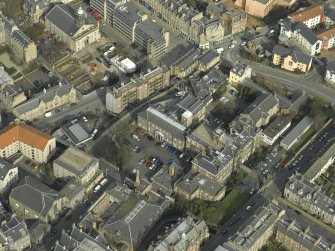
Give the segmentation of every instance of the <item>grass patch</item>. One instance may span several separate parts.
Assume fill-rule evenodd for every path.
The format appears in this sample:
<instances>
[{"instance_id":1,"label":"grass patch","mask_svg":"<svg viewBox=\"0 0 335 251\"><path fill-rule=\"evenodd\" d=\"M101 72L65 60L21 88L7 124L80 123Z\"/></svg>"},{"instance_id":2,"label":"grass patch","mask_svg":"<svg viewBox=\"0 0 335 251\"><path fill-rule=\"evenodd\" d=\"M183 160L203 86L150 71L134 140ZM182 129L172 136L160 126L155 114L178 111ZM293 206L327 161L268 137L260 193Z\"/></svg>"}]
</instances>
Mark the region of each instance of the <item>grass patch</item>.
<instances>
[{"instance_id":1,"label":"grass patch","mask_svg":"<svg viewBox=\"0 0 335 251\"><path fill-rule=\"evenodd\" d=\"M9 53L11 52L10 48L6 45L0 45L0 55L6 53L6 52Z\"/></svg>"},{"instance_id":2,"label":"grass patch","mask_svg":"<svg viewBox=\"0 0 335 251\"><path fill-rule=\"evenodd\" d=\"M301 138L291 147L290 151L295 152L296 152L311 138L316 132L313 126L311 128L307 130Z\"/></svg>"}]
</instances>

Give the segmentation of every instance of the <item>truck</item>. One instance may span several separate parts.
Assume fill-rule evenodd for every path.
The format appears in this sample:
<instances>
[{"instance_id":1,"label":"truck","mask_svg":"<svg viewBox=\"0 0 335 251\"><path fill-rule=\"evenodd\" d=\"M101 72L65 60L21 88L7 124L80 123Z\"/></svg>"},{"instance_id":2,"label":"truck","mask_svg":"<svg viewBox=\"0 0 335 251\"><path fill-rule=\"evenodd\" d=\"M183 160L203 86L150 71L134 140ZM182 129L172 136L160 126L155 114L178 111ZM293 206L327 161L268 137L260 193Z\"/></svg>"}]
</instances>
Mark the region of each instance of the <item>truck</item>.
<instances>
[{"instance_id":1,"label":"truck","mask_svg":"<svg viewBox=\"0 0 335 251\"><path fill-rule=\"evenodd\" d=\"M140 141L140 139L136 134L132 134L132 138L138 141Z\"/></svg>"},{"instance_id":2,"label":"truck","mask_svg":"<svg viewBox=\"0 0 335 251\"><path fill-rule=\"evenodd\" d=\"M100 183L100 185L101 187L105 185L108 181L107 177L106 179L105 177Z\"/></svg>"},{"instance_id":3,"label":"truck","mask_svg":"<svg viewBox=\"0 0 335 251\"><path fill-rule=\"evenodd\" d=\"M47 112L44 114L45 118L51 117L53 114L53 113L54 112L51 111Z\"/></svg>"},{"instance_id":4,"label":"truck","mask_svg":"<svg viewBox=\"0 0 335 251\"><path fill-rule=\"evenodd\" d=\"M97 185L94 189L94 193L96 193L101 189L101 185Z\"/></svg>"}]
</instances>

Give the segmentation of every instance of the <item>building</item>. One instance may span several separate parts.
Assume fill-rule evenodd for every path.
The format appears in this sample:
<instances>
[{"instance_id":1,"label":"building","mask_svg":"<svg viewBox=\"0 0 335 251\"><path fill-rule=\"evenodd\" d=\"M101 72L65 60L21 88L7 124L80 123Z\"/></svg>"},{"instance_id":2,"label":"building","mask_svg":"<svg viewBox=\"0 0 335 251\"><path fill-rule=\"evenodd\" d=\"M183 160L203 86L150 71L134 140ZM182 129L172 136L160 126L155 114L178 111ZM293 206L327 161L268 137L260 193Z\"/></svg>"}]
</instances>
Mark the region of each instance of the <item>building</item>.
<instances>
[{"instance_id":1,"label":"building","mask_svg":"<svg viewBox=\"0 0 335 251\"><path fill-rule=\"evenodd\" d=\"M334 61L327 63L325 75L324 80L332 84L335 84L335 61Z\"/></svg>"},{"instance_id":2,"label":"building","mask_svg":"<svg viewBox=\"0 0 335 251\"><path fill-rule=\"evenodd\" d=\"M18 87L14 85L14 81L10 75L5 71L3 67L0 67L0 107L7 110L12 111L13 108L18 105L25 101L27 98L24 94L24 92Z\"/></svg>"},{"instance_id":3,"label":"building","mask_svg":"<svg viewBox=\"0 0 335 251\"><path fill-rule=\"evenodd\" d=\"M225 35L225 29L222 23L220 18L215 16L206 16L201 12L191 7L187 6L187 4L180 1L173 0L168 2L162 2L158 0L147 0L141 2L146 8L159 17L174 29L178 30L183 36L195 45L201 48L206 49L211 48L216 45L223 42L223 38Z\"/></svg>"},{"instance_id":4,"label":"building","mask_svg":"<svg viewBox=\"0 0 335 251\"><path fill-rule=\"evenodd\" d=\"M293 13L291 13L289 17L296 23L301 22L305 24L308 28L313 29L324 22L324 12L325 14L324 8L324 4L317 4L319 5L314 5L304 8L302 8L297 11Z\"/></svg>"},{"instance_id":5,"label":"building","mask_svg":"<svg viewBox=\"0 0 335 251\"><path fill-rule=\"evenodd\" d=\"M114 13L116 8L126 3L126 1L124 0L91 0L90 3L90 7L99 13L99 14L106 23L112 23L113 21Z\"/></svg>"},{"instance_id":6,"label":"building","mask_svg":"<svg viewBox=\"0 0 335 251\"><path fill-rule=\"evenodd\" d=\"M181 250L199 250L202 242L207 239L209 235L208 232L208 228L205 222L200 220L196 221L190 216L185 218L178 221L174 227L165 234L160 240L155 243L151 244L148 251L160 251Z\"/></svg>"},{"instance_id":7,"label":"building","mask_svg":"<svg viewBox=\"0 0 335 251\"><path fill-rule=\"evenodd\" d=\"M291 20L293 19L286 18L281 20L278 23L280 27L280 30L279 35L283 35L287 37L287 38L291 38L298 44L300 48L311 56L313 56L320 53L322 48L322 42L315 34L306 24L302 22L295 23Z\"/></svg>"},{"instance_id":8,"label":"building","mask_svg":"<svg viewBox=\"0 0 335 251\"><path fill-rule=\"evenodd\" d=\"M57 1L43 0L23 0L22 3L22 8L25 14L27 14L29 17L29 21L30 21L35 24L36 23L42 22L42 18L43 14L45 14L50 7L50 3L52 2L56 2Z\"/></svg>"},{"instance_id":9,"label":"building","mask_svg":"<svg viewBox=\"0 0 335 251\"><path fill-rule=\"evenodd\" d=\"M212 180L220 183L224 182L230 176L232 171L247 160L254 152L260 143L261 134L261 130L254 125L240 118L236 118L230 125L230 134L226 133L222 130L214 130L214 140L216 137L216 141L222 141L222 146L219 150L211 149L210 145L207 145L206 141L201 139L200 137L195 137L192 139L188 136L188 149L197 151L201 144L206 150L207 154L202 153L200 152L192 161L192 170L203 174Z\"/></svg>"},{"instance_id":10,"label":"building","mask_svg":"<svg viewBox=\"0 0 335 251\"><path fill-rule=\"evenodd\" d=\"M318 217L323 221L328 224L335 226L335 199L328 196L323 192L319 186L311 183L306 180L300 175L294 175L290 177L290 178L285 187L284 191L284 195L285 199L307 212Z\"/></svg>"},{"instance_id":11,"label":"building","mask_svg":"<svg viewBox=\"0 0 335 251\"><path fill-rule=\"evenodd\" d=\"M98 27L93 24L85 15L85 11L81 8L75 10L71 7L67 5L63 4L58 4L53 7L45 16L45 25L47 30L52 34L56 35L56 38L65 43L67 47L71 50L75 52L79 51L87 46L85 45L91 44L100 40L101 34Z\"/></svg>"},{"instance_id":12,"label":"building","mask_svg":"<svg viewBox=\"0 0 335 251\"><path fill-rule=\"evenodd\" d=\"M325 13L323 14L325 14L324 18L324 22L327 29L328 28L335 24L335 11L332 5L331 7L330 5L325 3L324 6Z\"/></svg>"},{"instance_id":13,"label":"building","mask_svg":"<svg viewBox=\"0 0 335 251\"><path fill-rule=\"evenodd\" d=\"M191 171L182 177L175 183L174 188L174 192L188 200L198 199L208 201L219 201L224 197L226 188L220 183L211 180L206 176L201 173L195 173Z\"/></svg>"},{"instance_id":14,"label":"building","mask_svg":"<svg viewBox=\"0 0 335 251\"><path fill-rule=\"evenodd\" d=\"M271 146L279 139L279 137L287 131L291 125L291 121L287 118L281 116L279 117L278 117L265 128L262 132L261 138L263 143L264 143Z\"/></svg>"},{"instance_id":15,"label":"building","mask_svg":"<svg viewBox=\"0 0 335 251\"><path fill-rule=\"evenodd\" d=\"M294 71L299 70L299 71L307 73L311 68L312 64L312 57L302 52L296 47L292 48L294 49L289 49L285 47L277 45L275 45L273 50L272 53L272 64L280 66L284 69L290 71Z\"/></svg>"},{"instance_id":16,"label":"building","mask_svg":"<svg viewBox=\"0 0 335 251\"><path fill-rule=\"evenodd\" d=\"M114 248L110 248L106 239L100 234L95 237L95 238L81 229L76 227L75 224L69 232L62 231L60 239L56 241L56 245L55 246L54 251L65 251L88 250L94 250L98 251L107 250L114 250Z\"/></svg>"},{"instance_id":17,"label":"building","mask_svg":"<svg viewBox=\"0 0 335 251\"><path fill-rule=\"evenodd\" d=\"M45 223L49 223L54 221L59 216L63 209L63 198L59 196L58 192L45 185L38 180L27 175L23 180L23 182L14 188L11 192L9 198L9 204L11 209L14 213L20 217L25 220L30 219L39 219Z\"/></svg>"},{"instance_id":18,"label":"building","mask_svg":"<svg viewBox=\"0 0 335 251\"><path fill-rule=\"evenodd\" d=\"M100 232L108 239L112 240L119 245L125 245L125 250L136 250L136 248L146 234L151 228L160 218L165 210L171 203L169 200L152 195L149 200L142 199L135 195L133 195L127 200L120 203L109 203L108 207L105 211L104 217L107 219L102 221ZM106 213L112 213L108 217ZM113 211L110 207L114 207Z\"/></svg>"},{"instance_id":19,"label":"building","mask_svg":"<svg viewBox=\"0 0 335 251\"><path fill-rule=\"evenodd\" d=\"M226 11L223 15L223 18L227 35L230 34L234 35L235 34L246 31L245 30L245 29L247 22L247 14L241 9L237 8Z\"/></svg>"},{"instance_id":20,"label":"building","mask_svg":"<svg viewBox=\"0 0 335 251\"><path fill-rule=\"evenodd\" d=\"M276 0L237 0L234 4L238 7L244 9L247 14L255 16L262 18L266 17L276 4Z\"/></svg>"},{"instance_id":21,"label":"building","mask_svg":"<svg viewBox=\"0 0 335 251\"><path fill-rule=\"evenodd\" d=\"M246 79L247 78L251 78L252 68L246 64L236 63L234 67L230 70L229 76L229 80L228 80L230 84L236 85L240 83Z\"/></svg>"},{"instance_id":22,"label":"building","mask_svg":"<svg viewBox=\"0 0 335 251\"><path fill-rule=\"evenodd\" d=\"M19 151L24 155L29 158L38 162L46 163L51 156L54 152L56 147L56 140L48 134L40 131L30 126L23 124L14 124L8 126L0 131L0 158L7 158Z\"/></svg>"},{"instance_id":23,"label":"building","mask_svg":"<svg viewBox=\"0 0 335 251\"><path fill-rule=\"evenodd\" d=\"M86 197L86 186L73 179L70 179L63 187L60 191L60 195L64 197L64 203L67 208L75 208L78 204L83 202L83 201Z\"/></svg>"},{"instance_id":24,"label":"building","mask_svg":"<svg viewBox=\"0 0 335 251\"><path fill-rule=\"evenodd\" d=\"M240 117L255 124L258 127L260 127L268 124L272 116L274 116L279 110L279 101L275 94L274 95L270 94L262 94L244 110L241 112Z\"/></svg>"},{"instance_id":25,"label":"building","mask_svg":"<svg viewBox=\"0 0 335 251\"><path fill-rule=\"evenodd\" d=\"M53 110L57 108L66 104L75 103L76 101L76 91L74 87L70 84L62 84L60 81L59 85L46 89L39 93L17 106L13 110L13 114L18 118L22 120L28 120L32 121L33 120L44 116L46 112Z\"/></svg>"},{"instance_id":26,"label":"building","mask_svg":"<svg viewBox=\"0 0 335 251\"><path fill-rule=\"evenodd\" d=\"M106 109L113 113L120 113L126 109L131 105L135 104L146 99L162 90L166 89L170 84L170 71L165 67L158 67L156 69L141 73L140 76L136 76L132 78L126 82L123 80L117 85L108 90L106 96Z\"/></svg>"},{"instance_id":27,"label":"building","mask_svg":"<svg viewBox=\"0 0 335 251\"><path fill-rule=\"evenodd\" d=\"M19 251L31 249L31 243L30 236L26 223L17 216L15 215L11 215L13 216L9 219L1 222L0 231L0 240L1 250L8 250Z\"/></svg>"},{"instance_id":28,"label":"building","mask_svg":"<svg viewBox=\"0 0 335 251\"><path fill-rule=\"evenodd\" d=\"M25 34L16 26L13 20L5 16L0 12L0 43L6 43L12 50L18 58L26 63L30 62L37 58L37 48L35 43Z\"/></svg>"},{"instance_id":29,"label":"building","mask_svg":"<svg viewBox=\"0 0 335 251\"><path fill-rule=\"evenodd\" d=\"M330 28L330 29L318 32L317 34L316 32L316 36L320 41L321 39L322 44L322 48L320 49L329 49L334 47L335 43L335 28Z\"/></svg>"},{"instance_id":30,"label":"building","mask_svg":"<svg viewBox=\"0 0 335 251\"><path fill-rule=\"evenodd\" d=\"M298 215L293 212L288 215L285 215L278 220L276 224L275 239L277 241L285 248L288 250L319 250L317 251L326 250L333 250L335 247L335 242L333 238L334 234L327 229L319 225L314 223L306 217Z\"/></svg>"},{"instance_id":31,"label":"building","mask_svg":"<svg viewBox=\"0 0 335 251\"><path fill-rule=\"evenodd\" d=\"M8 192L13 186L15 186L19 179L18 168L19 167L15 167L6 161L4 159L0 158L0 194L4 194Z\"/></svg>"},{"instance_id":32,"label":"building","mask_svg":"<svg viewBox=\"0 0 335 251\"><path fill-rule=\"evenodd\" d=\"M99 169L99 160L80 150L72 146L71 146L66 149L64 153L57 158L57 159L53 161L53 173L56 178L73 178L77 181L82 184L88 183L91 179L95 177Z\"/></svg>"},{"instance_id":33,"label":"building","mask_svg":"<svg viewBox=\"0 0 335 251\"><path fill-rule=\"evenodd\" d=\"M130 42L138 44L145 49L149 57L150 58L156 60L163 56L170 43L169 31L165 31L158 26L155 21L148 19L148 15L145 14L141 11L131 2L126 3L115 7L112 24L114 28L126 37Z\"/></svg>"},{"instance_id":34,"label":"building","mask_svg":"<svg viewBox=\"0 0 335 251\"><path fill-rule=\"evenodd\" d=\"M253 251L257 251L261 249L275 232L276 224L284 215L285 211L273 203L268 204L268 205L258 208L251 217L246 220L246 222L242 223L240 228L233 236L230 240L226 241L220 248L216 249L217 251L226 250Z\"/></svg>"},{"instance_id":35,"label":"building","mask_svg":"<svg viewBox=\"0 0 335 251\"><path fill-rule=\"evenodd\" d=\"M311 118L307 116L305 116L286 136L281 140L280 144L283 148L287 150L291 148L301 137L305 132L309 130L314 123L314 120Z\"/></svg>"}]
</instances>

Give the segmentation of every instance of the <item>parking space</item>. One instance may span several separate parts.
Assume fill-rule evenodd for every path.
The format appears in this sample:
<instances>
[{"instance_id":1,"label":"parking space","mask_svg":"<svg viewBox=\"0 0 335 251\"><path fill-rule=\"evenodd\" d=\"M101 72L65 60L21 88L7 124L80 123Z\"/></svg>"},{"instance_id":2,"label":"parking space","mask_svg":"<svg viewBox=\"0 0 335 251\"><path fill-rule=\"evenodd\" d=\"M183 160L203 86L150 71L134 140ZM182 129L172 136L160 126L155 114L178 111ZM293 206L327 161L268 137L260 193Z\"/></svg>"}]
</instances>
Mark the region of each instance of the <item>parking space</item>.
<instances>
[{"instance_id":1,"label":"parking space","mask_svg":"<svg viewBox=\"0 0 335 251\"><path fill-rule=\"evenodd\" d=\"M263 181L264 181L278 173L280 170L284 165L283 156L285 155L285 151L281 149L282 150L273 149L271 153L270 153L266 156L261 161L256 167L255 169Z\"/></svg>"},{"instance_id":2,"label":"parking space","mask_svg":"<svg viewBox=\"0 0 335 251\"><path fill-rule=\"evenodd\" d=\"M159 170L164 166L168 166L173 163L181 166L185 169L190 168L191 164L190 162L190 158L184 154L180 151L176 149L169 144L162 142L158 142L152 137L148 135L144 135L138 132L132 135L136 135L125 139L123 143L126 144L131 151L132 152L132 156L124 166L128 169L129 172L135 173L137 167L140 169L140 173L149 179Z\"/></svg>"}]
</instances>

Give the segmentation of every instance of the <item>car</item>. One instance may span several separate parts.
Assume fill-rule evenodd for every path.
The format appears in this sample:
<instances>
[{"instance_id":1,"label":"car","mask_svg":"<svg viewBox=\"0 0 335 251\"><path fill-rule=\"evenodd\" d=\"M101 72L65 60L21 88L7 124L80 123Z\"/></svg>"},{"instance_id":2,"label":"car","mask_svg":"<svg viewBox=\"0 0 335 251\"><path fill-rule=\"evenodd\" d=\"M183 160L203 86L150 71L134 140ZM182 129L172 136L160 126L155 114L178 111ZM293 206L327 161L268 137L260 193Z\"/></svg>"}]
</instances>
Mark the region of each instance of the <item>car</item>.
<instances>
[{"instance_id":1,"label":"car","mask_svg":"<svg viewBox=\"0 0 335 251\"><path fill-rule=\"evenodd\" d=\"M222 235L225 235L228 231L226 229L221 231Z\"/></svg>"},{"instance_id":2,"label":"car","mask_svg":"<svg viewBox=\"0 0 335 251\"><path fill-rule=\"evenodd\" d=\"M228 48L231 49L235 48L235 46L236 45L232 44L231 45L230 44Z\"/></svg>"},{"instance_id":3,"label":"car","mask_svg":"<svg viewBox=\"0 0 335 251\"><path fill-rule=\"evenodd\" d=\"M245 46L246 44L246 42L244 40L242 43L241 41L241 46Z\"/></svg>"},{"instance_id":4,"label":"car","mask_svg":"<svg viewBox=\"0 0 335 251\"><path fill-rule=\"evenodd\" d=\"M184 156L184 154L182 152L179 156L179 158L183 158Z\"/></svg>"},{"instance_id":5,"label":"car","mask_svg":"<svg viewBox=\"0 0 335 251\"><path fill-rule=\"evenodd\" d=\"M232 43L232 44L236 44L237 42L237 40L233 40Z\"/></svg>"},{"instance_id":6,"label":"car","mask_svg":"<svg viewBox=\"0 0 335 251\"><path fill-rule=\"evenodd\" d=\"M304 157L304 155L300 155L299 158L299 160L302 160Z\"/></svg>"},{"instance_id":7,"label":"car","mask_svg":"<svg viewBox=\"0 0 335 251\"><path fill-rule=\"evenodd\" d=\"M102 63L102 61L100 57L97 57L95 58L97 62Z\"/></svg>"},{"instance_id":8,"label":"car","mask_svg":"<svg viewBox=\"0 0 335 251\"><path fill-rule=\"evenodd\" d=\"M164 148L165 147L167 143L165 142L161 144L161 147Z\"/></svg>"},{"instance_id":9,"label":"car","mask_svg":"<svg viewBox=\"0 0 335 251\"><path fill-rule=\"evenodd\" d=\"M152 157L151 161L153 164L156 160L156 158L154 157Z\"/></svg>"},{"instance_id":10,"label":"car","mask_svg":"<svg viewBox=\"0 0 335 251\"><path fill-rule=\"evenodd\" d=\"M228 239L229 241L232 240L233 236L229 236Z\"/></svg>"},{"instance_id":11,"label":"car","mask_svg":"<svg viewBox=\"0 0 335 251\"><path fill-rule=\"evenodd\" d=\"M255 191L255 190L256 189L252 188L249 193L252 195Z\"/></svg>"},{"instance_id":12,"label":"car","mask_svg":"<svg viewBox=\"0 0 335 251\"><path fill-rule=\"evenodd\" d=\"M133 151L136 152L138 147L139 146L134 146Z\"/></svg>"},{"instance_id":13,"label":"car","mask_svg":"<svg viewBox=\"0 0 335 251\"><path fill-rule=\"evenodd\" d=\"M139 160L138 164L141 165L144 163L144 159L140 159L142 160Z\"/></svg>"},{"instance_id":14,"label":"car","mask_svg":"<svg viewBox=\"0 0 335 251\"><path fill-rule=\"evenodd\" d=\"M250 205L246 207L246 210L249 211L252 207Z\"/></svg>"},{"instance_id":15,"label":"car","mask_svg":"<svg viewBox=\"0 0 335 251\"><path fill-rule=\"evenodd\" d=\"M88 122L88 119L84 116L82 119L86 122Z\"/></svg>"},{"instance_id":16,"label":"car","mask_svg":"<svg viewBox=\"0 0 335 251\"><path fill-rule=\"evenodd\" d=\"M252 207L257 203L253 202L249 204L251 205L250 206Z\"/></svg>"}]
</instances>

